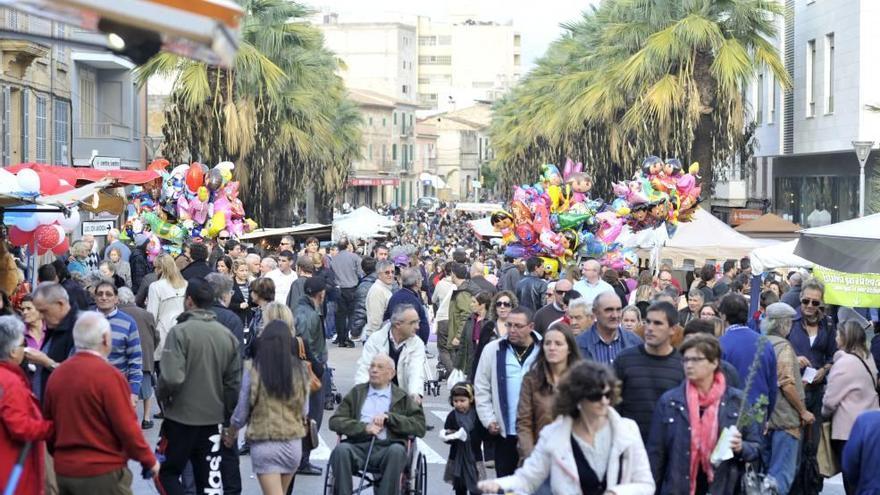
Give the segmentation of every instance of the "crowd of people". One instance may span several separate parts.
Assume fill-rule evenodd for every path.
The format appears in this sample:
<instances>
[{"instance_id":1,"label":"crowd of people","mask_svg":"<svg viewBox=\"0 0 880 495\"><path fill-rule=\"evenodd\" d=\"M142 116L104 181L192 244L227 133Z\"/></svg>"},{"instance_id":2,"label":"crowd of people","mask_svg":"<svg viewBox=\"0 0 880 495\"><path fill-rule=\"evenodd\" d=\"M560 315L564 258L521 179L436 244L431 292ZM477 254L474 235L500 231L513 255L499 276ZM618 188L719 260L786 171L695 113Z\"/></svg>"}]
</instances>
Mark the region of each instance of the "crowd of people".
<instances>
[{"instance_id":1,"label":"crowd of people","mask_svg":"<svg viewBox=\"0 0 880 495\"><path fill-rule=\"evenodd\" d=\"M736 493L746 477L761 476L776 493L818 493L823 483L816 464L823 459L823 429L829 429L833 460L840 462L847 493L869 493L880 488L873 466L880 456L877 345L869 346L866 330L877 321L876 311L827 306L822 284L800 271L754 277L745 258L677 276L669 267L638 272L614 271L589 258L549 274L539 259L516 260L474 240L461 212L400 211L397 230L383 243L281 239L271 251L241 244L224 231L213 241L189 242L177 257L163 253L150 262L142 235L127 244L112 230L102 251L89 236L73 244L70 254L38 267L34 288L21 275L0 297L0 486L10 481L11 465L23 459L17 494L132 493L128 459L136 460L164 493L242 493L240 456L248 454L264 494L292 493L296 476L333 472L333 494L351 494L352 476L364 469L379 473L374 493L398 494L417 438L431 430L423 408L426 381L447 379L451 412L436 433L450 446L444 477L455 493L672 494ZM324 469L309 460L327 410L329 428L342 437ZM332 369L353 365L355 387L337 393ZM330 346L360 348L357 363L330 362ZM161 420L158 446L148 445L141 430L152 429ZM758 312L749 310L752 294L759 294ZM435 480L428 493L443 492Z\"/></svg>"}]
</instances>

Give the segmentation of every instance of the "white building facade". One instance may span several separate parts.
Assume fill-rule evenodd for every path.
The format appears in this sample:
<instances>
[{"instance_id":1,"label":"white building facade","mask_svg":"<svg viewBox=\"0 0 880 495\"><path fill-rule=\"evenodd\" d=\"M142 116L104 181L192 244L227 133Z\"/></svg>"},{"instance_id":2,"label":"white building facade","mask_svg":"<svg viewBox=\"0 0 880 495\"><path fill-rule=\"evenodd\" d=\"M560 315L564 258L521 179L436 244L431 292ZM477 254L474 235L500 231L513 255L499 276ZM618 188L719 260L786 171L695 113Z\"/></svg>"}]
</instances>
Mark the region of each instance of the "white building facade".
<instances>
[{"instance_id":1,"label":"white building facade","mask_svg":"<svg viewBox=\"0 0 880 495\"><path fill-rule=\"evenodd\" d=\"M850 142L857 140L880 141L880 113L869 110L867 105L880 105L880 65L872 59L873 49L880 45L880 3L873 0L784 0L790 14L788 18L777 18L778 36L774 40L793 83L791 91L784 91L768 69L761 70L747 94L756 126L757 149L753 160L754 170L746 181L748 197L769 200L771 209L785 218L804 226L814 226L858 217L859 195L859 164ZM870 204L871 186L876 150L866 168L866 204Z\"/></svg>"}]
</instances>

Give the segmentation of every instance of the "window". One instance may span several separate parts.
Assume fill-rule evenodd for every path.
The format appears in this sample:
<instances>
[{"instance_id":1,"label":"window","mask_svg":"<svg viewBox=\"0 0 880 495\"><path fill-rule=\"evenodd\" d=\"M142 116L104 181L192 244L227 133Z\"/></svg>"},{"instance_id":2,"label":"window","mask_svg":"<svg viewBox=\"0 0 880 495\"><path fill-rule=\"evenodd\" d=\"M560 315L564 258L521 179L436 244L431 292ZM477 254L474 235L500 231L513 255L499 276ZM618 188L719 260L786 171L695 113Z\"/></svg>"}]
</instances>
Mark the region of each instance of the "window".
<instances>
[{"instance_id":1,"label":"window","mask_svg":"<svg viewBox=\"0 0 880 495\"><path fill-rule=\"evenodd\" d=\"M29 161L28 160L29 130L29 89L25 89L21 91L21 107L22 111L21 118L21 150L20 159L22 163Z\"/></svg>"},{"instance_id":2,"label":"window","mask_svg":"<svg viewBox=\"0 0 880 495\"><path fill-rule=\"evenodd\" d=\"M413 114L409 114L409 125L412 126L413 124Z\"/></svg>"},{"instance_id":3,"label":"window","mask_svg":"<svg viewBox=\"0 0 880 495\"><path fill-rule=\"evenodd\" d=\"M756 123L759 125L763 124L764 102L764 81L765 83L764 73L760 73L757 78L756 91Z\"/></svg>"},{"instance_id":4,"label":"window","mask_svg":"<svg viewBox=\"0 0 880 495\"><path fill-rule=\"evenodd\" d=\"M513 60L514 65L521 65L521 55L519 54L514 54L514 62Z\"/></svg>"},{"instance_id":5,"label":"window","mask_svg":"<svg viewBox=\"0 0 880 495\"><path fill-rule=\"evenodd\" d=\"M397 113L395 112L393 112L393 125L396 126L397 124Z\"/></svg>"},{"instance_id":6,"label":"window","mask_svg":"<svg viewBox=\"0 0 880 495\"><path fill-rule=\"evenodd\" d=\"M47 98L38 95L36 98L36 162L44 163L48 162L47 149Z\"/></svg>"},{"instance_id":7,"label":"window","mask_svg":"<svg viewBox=\"0 0 880 495\"><path fill-rule=\"evenodd\" d=\"M768 91L769 96L768 101L768 121L767 119L768 124L773 124L775 120L776 104L776 88L775 77L771 71L769 80Z\"/></svg>"},{"instance_id":8,"label":"window","mask_svg":"<svg viewBox=\"0 0 880 495\"><path fill-rule=\"evenodd\" d=\"M387 119L384 117L383 116L382 122L382 126L383 128L386 127L387 123Z\"/></svg>"},{"instance_id":9,"label":"window","mask_svg":"<svg viewBox=\"0 0 880 495\"><path fill-rule=\"evenodd\" d=\"M441 56L432 56L419 56L419 63L425 65L451 65L451 56L447 55Z\"/></svg>"},{"instance_id":10,"label":"window","mask_svg":"<svg viewBox=\"0 0 880 495\"><path fill-rule=\"evenodd\" d=\"M6 27L14 31L17 31L19 26L18 19L18 11L12 8L6 8Z\"/></svg>"},{"instance_id":11,"label":"window","mask_svg":"<svg viewBox=\"0 0 880 495\"><path fill-rule=\"evenodd\" d=\"M835 56L834 49L834 33L830 33L825 36L825 53L824 76L824 92L825 90L824 114L832 114L834 110L834 60Z\"/></svg>"},{"instance_id":12,"label":"window","mask_svg":"<svg viewBox=\"0 0 880 495\"><path fill-rule=\"evenodd\" d=\"M89 77L93 74L84 70L79 80L80 100L80 134L85 137L89 137L93 135L94 131L95 116L96 86L94 77Z\"/></svg>"},{"instance_id":13,"label":"window","mask_svg":"<svg viewBox=\"0 0 880 495\"><path fill-rule=\"evenodd\" d=\"M806 82L805 86L806 92L806 117L813 117L815 114L815 71L816 43L814 39L807 42L806 73Z\"/></svg>"},{"instance_id":14,"label":"window","mask_svg":"<svg viewBox=\"0 0 880 495\"><path fill-rule=\"evenodd\" d=\"M406 61L403 61L402 64L402 69L406 69Z\"/></svg>"},{"instance_id":15,"label":"window","mask_svg":"<svg viewBox=\"0 0 880 495\"><path fill-rule=\"evenodd\" d=\"M397 144L392 144L392 160L396 161L397 159Z\"/></svg>"},{"instance_id":16,"label":"window","mask_svg":"<svg viewBox=\"0 0 880 495\"><path fill-rule=\"evenodd\" d=\"M369 117L368 118L368 125L371 126L373 125L373 117L371 116Z\"/></svg>"},{"instance_id":17,"label":"window","mask_svg":"<svg viewBox=\"0 0 880 495\"><path fill-rule=\"evenodd\" d=\"M420 46L435 46L437 43L437 37L435 36L420 36L419 35L418 40Z\"/></svg>"},{"instance_id":18,"label":"window","mask_svg":"<svg viewBox=\"0 0 880 495\"><path fill-rule=\"evenodd\" d=\"M404 94L408 94L408 85L402 85L402 93Z\"/></svg>"},{"instance_id":19,"label":"window","mask_svg":"<svg viewBox=\"0 0 880 495\"><path fill-rule=\"evenodd\" d=\"M2 149L0 152L3 166L7 166L10 165L11 136L11 92L9 86L4 86L2 92Z\"/></svg>"},{"instance_id":20,"label":"window","mask_svg":"<svg viewBox=\"0 0 880 495\"><path fill-rule=\"evenodd\" d=\"M518 47L521 46L521 35L519 34L515 34L514 37L514 46Z\"/></svg>"},{"instance_id":21,"label":"window","mask_svg":"<svg viewBox=\"0 0 880 495\"><path fill-rule=\"evenodd\" d=\"M369 160L372 160L373 158L373 146L371 142L369 145L368 143L368 156Z\"/></svg>"}]
</instances>

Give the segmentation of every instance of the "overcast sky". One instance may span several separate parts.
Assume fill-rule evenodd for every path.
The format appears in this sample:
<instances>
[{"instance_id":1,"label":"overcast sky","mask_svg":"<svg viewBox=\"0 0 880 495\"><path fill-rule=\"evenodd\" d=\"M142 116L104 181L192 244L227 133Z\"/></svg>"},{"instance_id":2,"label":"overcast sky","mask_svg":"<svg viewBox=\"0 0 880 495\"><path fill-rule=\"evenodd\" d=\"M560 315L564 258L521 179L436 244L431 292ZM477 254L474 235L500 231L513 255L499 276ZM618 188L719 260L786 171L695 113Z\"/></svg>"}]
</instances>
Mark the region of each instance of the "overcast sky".
<instances>
[{"instance_id":1,"label":"overcast sky","mask_svg":"<svg viewBox=\"0 0 880 495\"><path fill-rule=\"evenodd\" d=\"M375 17L388 17L396 14L415 15L424 15L441 20L456 12L470 14L482 20L505 22L511 20L522 36L523 65L525 70L531 68L533 63L561 33L560 23L578 19L582 11L599 0L544 0L534 1L512 0L324 0L303 0L317 10L338 12L342 21L348 16L353 16L360 20Z\"/></svg>"}]
</instances>

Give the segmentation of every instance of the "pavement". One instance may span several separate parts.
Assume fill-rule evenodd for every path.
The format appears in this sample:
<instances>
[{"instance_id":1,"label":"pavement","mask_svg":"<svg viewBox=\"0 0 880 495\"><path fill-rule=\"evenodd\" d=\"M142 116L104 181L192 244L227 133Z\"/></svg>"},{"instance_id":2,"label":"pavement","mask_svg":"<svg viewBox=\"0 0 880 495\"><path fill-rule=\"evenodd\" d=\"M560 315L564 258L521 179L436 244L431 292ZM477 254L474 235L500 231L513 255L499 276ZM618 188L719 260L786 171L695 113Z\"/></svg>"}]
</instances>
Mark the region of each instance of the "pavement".
<instances>
[{"instance_id":1,"label":"pavement","mask_svg":"<svg viewBox=\"0 0 880 495\"><path fill-rule=\"evenodd\" d=\"M444 383L438 397L428 396L424 398L423 403L428 424L434 426L434 430L428 431L425 438L419 440L419 448L426 455L428 467L428 495L452 493L452 486L442 481L449 447L439 439L438 434L444 423L446 416L451 409ZM340 392L344 394L352 387L356 363L360 355L362 347L359 343L356 348L340 348L328 342L330 364L334 369L334 380ZM312 452L311 461L316 465L324 467L336 442L336 434L327 428L329 417L334 413L325 410L324 420L319 433L321 440L319 448ZM319 495L323 493L324 480L323 476L297 476L294 483L294 493L300 494ZM243 491L244 495L257 495L261 493L258 482L253 473L249 456L241 456L240 463ZM145 481L139 477L141 470L140 466L130 461L129 466L135 478L132 488L135 494L153 495L159 493L151 481ZM845 493L840 475L826 481L822 495L841 495ZM144 432L149 445L157 445L160 420L155 420L156 425L151 429ZM430 352L436 356L435 343L431 342L428 347ZM436 366L436 359L432 359L431 369ZM138 413L140 416L142 408L139 403ZM373 492L366 489L365 495Z\"/></svg>"}]
</instances>

